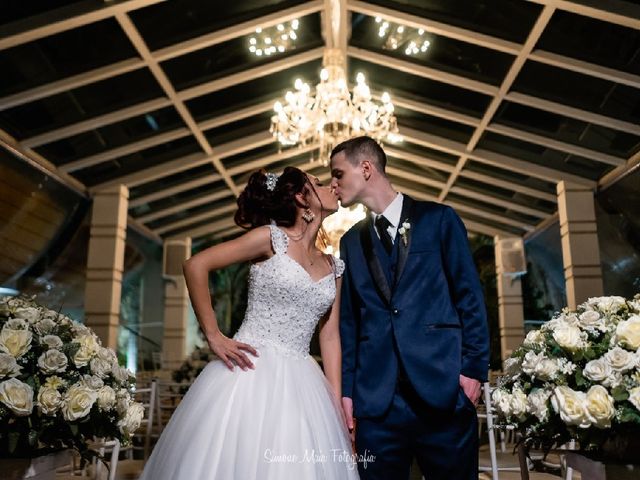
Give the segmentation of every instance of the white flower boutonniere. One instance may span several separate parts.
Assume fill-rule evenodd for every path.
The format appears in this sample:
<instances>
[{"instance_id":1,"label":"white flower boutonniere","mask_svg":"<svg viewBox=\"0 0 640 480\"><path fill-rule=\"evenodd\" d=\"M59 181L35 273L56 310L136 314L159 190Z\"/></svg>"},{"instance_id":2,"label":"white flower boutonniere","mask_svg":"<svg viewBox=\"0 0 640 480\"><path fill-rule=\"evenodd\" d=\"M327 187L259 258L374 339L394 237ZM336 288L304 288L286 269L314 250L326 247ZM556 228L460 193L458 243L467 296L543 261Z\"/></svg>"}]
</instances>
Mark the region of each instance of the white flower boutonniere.
<instances>
[{"instance_id":1,"label":"white flower boutonniere","mask_svg":"<svg viewBox=\"0 0 640 480\"><path fill-rule=\"evenodd\" d=\"M401 235L404 246L406 247L408 243L408 235L410 228L411 230L411 224L407 221L409 220L405 220L401 225L399 229L398 228L398 233Z\"/></svg>"}]
</instances>

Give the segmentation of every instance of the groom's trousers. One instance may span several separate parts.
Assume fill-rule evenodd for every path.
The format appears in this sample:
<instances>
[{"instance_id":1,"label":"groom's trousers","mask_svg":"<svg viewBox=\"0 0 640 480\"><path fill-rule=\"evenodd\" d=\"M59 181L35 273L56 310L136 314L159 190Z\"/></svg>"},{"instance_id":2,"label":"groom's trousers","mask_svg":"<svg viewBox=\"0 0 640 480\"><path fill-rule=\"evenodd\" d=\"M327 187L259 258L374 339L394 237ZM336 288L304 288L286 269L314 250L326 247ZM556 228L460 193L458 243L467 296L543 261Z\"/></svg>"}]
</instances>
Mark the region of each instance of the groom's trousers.
<instances>
[{"instance_id":1,"label":"groom's trousers","mask_svg":"<svg viewBox=\"0 0 640 480\"><path fill-rule=\"evenodd\" d=\"M455 411L447 412L432 409L421 400L408 382L408 380L398 382L391 406L382 417L357 419L356 434L356 448L359 455L368 457L370 461L358 463L361 480L403 480L408 479L413 458L415 457L426 480L478 480L478 425L475 407L460 388Z\"/></svg>"}]
</instances>

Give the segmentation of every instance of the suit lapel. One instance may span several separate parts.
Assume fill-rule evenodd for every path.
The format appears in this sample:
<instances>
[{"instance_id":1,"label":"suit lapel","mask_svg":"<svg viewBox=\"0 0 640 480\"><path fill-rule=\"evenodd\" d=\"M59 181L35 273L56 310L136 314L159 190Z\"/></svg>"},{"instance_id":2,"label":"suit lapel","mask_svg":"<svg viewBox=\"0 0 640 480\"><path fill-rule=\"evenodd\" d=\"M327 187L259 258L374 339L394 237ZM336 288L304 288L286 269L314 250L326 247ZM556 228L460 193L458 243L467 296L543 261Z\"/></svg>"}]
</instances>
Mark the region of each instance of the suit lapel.
<instances>
[{"instance_id":1,"label":"suit lapel","mask_svg":"<svg viewBox=\"0 0 640 480\"><path fill-rule=\"evenodd\" d=\"M360 230L360 240L363 251L373 282L380 297L384 300L386 304L389 304L391 299L391 292L385 273L379 260L374 251L374 248L371 237L371 233L372 225L370 216Z\"/></svg>"},{"instance_id":2,"label":"suit lapel","mask_svg":"<svg viewBox=\"0 0 640 480\"><path fill-rule=\"evenodd\" d=\"M405 266L411 244L411 240L414 233L410 228L406 235L407 239L406 246L399 232L396 235L396 239L398 243L398 255L393 286L394 290L396 286L397 286ZM397 228L401 228L403 222L407 221L413 226L412 217L414 203L413 199L404 194L402 212L400 218L400 223Z\"/></svg>"}]
</instances>

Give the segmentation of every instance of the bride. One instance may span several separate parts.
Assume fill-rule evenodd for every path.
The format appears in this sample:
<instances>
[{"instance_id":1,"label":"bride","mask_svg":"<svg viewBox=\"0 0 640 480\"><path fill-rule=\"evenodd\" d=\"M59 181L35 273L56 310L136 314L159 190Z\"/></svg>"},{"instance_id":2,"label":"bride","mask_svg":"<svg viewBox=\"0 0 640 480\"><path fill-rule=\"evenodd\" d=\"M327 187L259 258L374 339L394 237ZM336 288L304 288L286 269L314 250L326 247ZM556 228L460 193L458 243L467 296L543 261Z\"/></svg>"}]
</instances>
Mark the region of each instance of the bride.
<instances>
[{"instance_id":1,"label":"bride","mask_svg":"<svg viewBox=\"0 0 640 480\"><path fill-rule=\"evenodd\" d=\"M163 432L144 469L142 480L270 479L358 479L357 469L339 400L341 396L341 352L339 332L339 292L344 265L342 261L324 254L314 246L323 218L337 210L337 197L329 186L293 167L287 167L281 176L261 171L254 173L239 198L235 223L250 230L241 237L204 250L184 263L184 273L193 307L210 348L221 359L210 362L188 391ZM209 272L242 261L251 261L248 305L243 324L232 340L220 332L211 304L208 280ZM311 338L319 321L324 374L308 352Z\"/></svg>"}]
</instances>

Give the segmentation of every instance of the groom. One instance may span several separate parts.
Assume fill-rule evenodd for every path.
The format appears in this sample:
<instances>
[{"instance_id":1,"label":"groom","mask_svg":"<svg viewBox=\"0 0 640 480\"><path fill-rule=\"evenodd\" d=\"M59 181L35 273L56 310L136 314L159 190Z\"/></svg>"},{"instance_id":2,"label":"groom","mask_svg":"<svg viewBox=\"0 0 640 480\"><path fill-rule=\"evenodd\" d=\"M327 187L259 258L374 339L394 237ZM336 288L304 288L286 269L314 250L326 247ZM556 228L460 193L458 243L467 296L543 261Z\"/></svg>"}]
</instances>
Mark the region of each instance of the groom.
<instances>
[{"instance_id":1,"label":"groom","mask_svg":"<svg viewBox=\"0 0 640 480\"><path fill-rule=\"evenodd\" d=\"M466 230L453 209L438 203L416 201L394 190L385 173L386 155L376 141L364 135L339 144L331 153L332 184L344 207L363 202L372 215L352 227L341 240L340 255L347 265L342 288L340 328L343 354L342 381L343 405L349 428L353 429L353 416L357 417L355 443L358 454L376 457L372 463L358 465L363 480L407 479L413 457L417 460L424 475L430 480L478 480L478 438L475 405L479 397L481 382L486 380L489 357L488 332L483 294L468 246Z\"/></svg>"}]
</instances>

